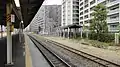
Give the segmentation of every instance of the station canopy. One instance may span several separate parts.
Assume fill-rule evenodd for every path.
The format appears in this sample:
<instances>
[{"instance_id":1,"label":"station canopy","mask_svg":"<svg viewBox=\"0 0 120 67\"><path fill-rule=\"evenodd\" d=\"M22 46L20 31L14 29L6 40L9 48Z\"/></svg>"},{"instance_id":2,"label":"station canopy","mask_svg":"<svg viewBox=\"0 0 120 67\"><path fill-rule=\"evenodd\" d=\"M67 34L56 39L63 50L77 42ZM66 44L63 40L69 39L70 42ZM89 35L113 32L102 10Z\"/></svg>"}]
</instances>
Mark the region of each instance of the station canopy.
<instances>
[{"instance_id":1,"label":"station canopy","mask_svg":"<svg viewBox=\"0 0 120 67\"><path fill-rule=\"evenodd\" d=\"M13 23L15 26L15 28L19 28L19 25L22 20L24 24L24 27L27 27L30 23L39 9L42 4L44 0L19 0L20 2L20 7L18 7L20 8L16 7L14 0L12 0L13 9L12 10L12 14L15 14L15 23ZM0 0L0 25L6 25L6 4L8 0Z\"/></svg>"}]
</instances>

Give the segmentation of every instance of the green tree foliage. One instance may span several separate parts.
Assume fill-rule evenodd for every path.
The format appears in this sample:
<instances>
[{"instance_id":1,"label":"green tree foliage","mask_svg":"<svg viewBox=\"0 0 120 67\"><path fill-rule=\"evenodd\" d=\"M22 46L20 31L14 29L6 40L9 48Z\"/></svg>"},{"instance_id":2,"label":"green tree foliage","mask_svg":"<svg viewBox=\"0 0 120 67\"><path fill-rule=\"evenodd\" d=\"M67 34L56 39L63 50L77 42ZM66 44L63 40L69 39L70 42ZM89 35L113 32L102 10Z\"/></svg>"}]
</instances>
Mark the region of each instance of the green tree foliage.
<instances>
[{"instance_id":1,"label":"green tree foliage","mask_svg":"<svg viewBox=\"0 0 120 67\"><path fill-rule=\"evenodd\" d=\"M100 4L96 5L98 6L95 6L94 10L93 8L94 12L92 14L94 18L91 20L90 29L92 31L98 34L104 33L108 32L107 22L106 21L107 17L107 13L106 8L104 5Z\"/></svg>"}]
</instances>

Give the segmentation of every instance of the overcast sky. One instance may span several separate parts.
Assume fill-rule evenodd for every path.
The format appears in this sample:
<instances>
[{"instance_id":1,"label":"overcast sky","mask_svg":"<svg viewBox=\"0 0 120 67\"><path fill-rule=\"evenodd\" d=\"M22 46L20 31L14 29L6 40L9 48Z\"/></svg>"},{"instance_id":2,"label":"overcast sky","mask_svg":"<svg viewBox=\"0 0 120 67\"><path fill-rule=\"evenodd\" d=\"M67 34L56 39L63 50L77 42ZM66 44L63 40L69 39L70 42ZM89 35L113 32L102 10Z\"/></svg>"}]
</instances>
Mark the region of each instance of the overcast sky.
<instances>
[{"instance_id":1,"label":"overcast sky","mask_svg":"<svg viewBox=\"0 0 120 67\"><path fill-rule=\"evenodd\" d=\"M57 5L55 4L59 5L62 4L62 0L45 0L43 4L44 5ZM19 1L20 0L15 0L16 6L20 7L18 6L20 6Z\"/></svg>"}]
</instances>

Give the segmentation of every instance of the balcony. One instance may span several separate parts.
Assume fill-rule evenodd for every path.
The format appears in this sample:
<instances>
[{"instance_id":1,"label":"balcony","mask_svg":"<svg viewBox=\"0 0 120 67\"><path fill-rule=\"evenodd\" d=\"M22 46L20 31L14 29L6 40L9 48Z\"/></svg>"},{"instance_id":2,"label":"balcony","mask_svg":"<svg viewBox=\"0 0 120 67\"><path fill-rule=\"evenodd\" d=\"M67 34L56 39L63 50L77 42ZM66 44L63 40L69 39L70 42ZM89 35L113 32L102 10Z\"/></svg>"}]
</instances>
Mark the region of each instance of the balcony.
<instances>
[{"instance_id":1,"label":"balcony","mask_svg":"<svg viewBox=\"0 0 120 67\"><path fill-rule=\"evenodd\" d=\"M79 15L79 13L75 12L72 13L75 15Z\"/></svg>"},{"instance_id":2,"label":"balcony","mask_svg":"<svg viewBox=\"0 0 120 67\"><path fill-rule=\"evenodd\" d=\"M79 11L79 8L73 8L73 10Z\"/></svg>"},{"instance_id":3,"label":"balcony","mask_svg":"<svg viewBox=\"0 0 120 67\"><path fill-rule=\"evenodd\" d=\"M120 1L118 0L115 1L107 3L107 5L105 6L109 7L114 5L120 3Z\"/></svg>"},{"instance_id":4,"label":"balcony","mask_svg":"<svg viewBox=\"0 0 120 67\"><path fill-rule=\"evenodd\" d=\"M119 9L114 9L116 10L109 10L107 15L109 15L119 13Z\"/></svg>"},{"instance_id":5,"label":"balcony","mask_svg":"<svg viewBox=\"0 0 120 67\"><path fill-rule=\"evenodd\" d=\"M112 19L108 18L107 21L107 23L115 23L119 22L119 18Z\"/></svg>"},{"instance_id":6,"label":"balcony","mask_svg":"<svg viewBox=\"0 0 120 67\"><path fill-rule=\"evenodd\" d=\"M79 19L79 17L75 16L74 15L73 19Z\"/></svg>"},{"instance_id":7,"label":"balcony","mask_svg":"<svg viewBox=\"0 0 120 67\"><path fill-rule=\"evenodd\" d=\"M79 0L72 0L75 2L79 2Z\"/></svg>"},{"instance_id":8,"label":"balcony","mask_svg":"<svg viewBox=\"0 0 120 67\"><path fill-rule=\"evenodd\" d=\"M73 14L79 14L79 11L73 10Z\"/></svg>"},{"instance_id":9,"label":"balcony","mask_svg":"<svg viewBox=\"0 0 120 67\"><path fill-rule=\"evenodd\" d=\"M119 30L119 28L117 27L110 27L109 26L108 31L113 32L118 32Z\"/></svg>"},{"instance_id":10,"label":"balcony","mask_svg":"<svg viewBox=\"0 0 120 67\"><path fill-rule=\"evenodd\" d=\"M73 5L78 6L79 6L79 2L73 2Z\"/></svg>"},{"instance_id":11,"label":"balcony","mask_svg":"<svg viewBox=\"0 0 120 67\"><path fill-rule=\"evenodd\" d=\"M75 6L74 4L73 9L79 9L79 6Z\"/></svg>"}]
</instances>

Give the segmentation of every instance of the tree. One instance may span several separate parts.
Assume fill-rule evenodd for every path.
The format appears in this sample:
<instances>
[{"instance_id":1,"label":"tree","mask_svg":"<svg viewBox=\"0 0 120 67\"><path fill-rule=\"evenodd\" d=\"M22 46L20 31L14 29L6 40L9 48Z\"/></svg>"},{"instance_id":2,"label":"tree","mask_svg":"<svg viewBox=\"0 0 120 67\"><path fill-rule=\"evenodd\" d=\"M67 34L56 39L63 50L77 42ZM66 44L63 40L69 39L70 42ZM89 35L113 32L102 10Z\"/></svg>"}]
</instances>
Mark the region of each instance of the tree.
<instances>
[{"instance_id":1,"label":"tree","mask_svg":"<svg viewBox=\"0 0 120 67\"><path fill-rule=\"evenodd\" d=\"M92 13L93 19L89 22L91 22L90 26L90 30L93 32L94 32L98 35L98 39L100 35L102 33L107 33L108 32L108 28L106 20L107 18L107 11L105 6L101 4L97 4L99 5L95 6L93 10L95 11Z\"/></svg>"},{"instance_id":2,"label":"tree","mask_svg":"<svg viewBox=\"0 0 120 67\"><path fill-rule=\"evenodd\" d=\"M97 4L99 5L95 6L94 10L93 8L94 12L92 14L94 18L91 20L90 29L91 30L96 32L97 33L104 33L108 32L108 28L106 20L107 18L107 11L105 6L101 4Z\"/></svg>"}]
</instances>

